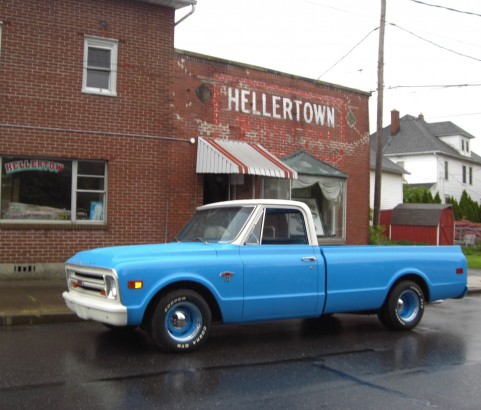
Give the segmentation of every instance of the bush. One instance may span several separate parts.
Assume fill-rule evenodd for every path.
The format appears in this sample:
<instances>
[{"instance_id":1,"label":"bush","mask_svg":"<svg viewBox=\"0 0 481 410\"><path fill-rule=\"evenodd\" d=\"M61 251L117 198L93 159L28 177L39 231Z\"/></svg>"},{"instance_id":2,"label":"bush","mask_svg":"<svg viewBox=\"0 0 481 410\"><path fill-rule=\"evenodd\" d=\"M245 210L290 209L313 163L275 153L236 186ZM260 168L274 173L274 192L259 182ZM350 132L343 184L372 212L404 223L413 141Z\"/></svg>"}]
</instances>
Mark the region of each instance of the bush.
<instances>
[{"instance_id":1,"label":"bush","mask_svg":"<svg viewBox=\"0 0 481 410\"><path fill-rule=\"evenodd\" d=\"M369 244L374 245L386 245L390 243L389 239L384 235L385 227L383 226L371 226L370 229L370 235Z\"/></svg>"}]
</instances>

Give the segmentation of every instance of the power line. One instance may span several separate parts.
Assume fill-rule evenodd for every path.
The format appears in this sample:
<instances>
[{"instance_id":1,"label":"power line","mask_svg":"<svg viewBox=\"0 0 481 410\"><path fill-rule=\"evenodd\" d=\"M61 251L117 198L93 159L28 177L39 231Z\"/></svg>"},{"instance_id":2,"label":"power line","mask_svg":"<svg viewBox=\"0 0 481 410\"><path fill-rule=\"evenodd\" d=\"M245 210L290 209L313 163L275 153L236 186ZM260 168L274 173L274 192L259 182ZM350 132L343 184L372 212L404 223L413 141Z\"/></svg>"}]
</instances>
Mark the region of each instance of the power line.
<instances>
[{"instance_id":1,"label":"power line","mask_svg":"<svg viewBox=\"0 0 481 410\"><path fill-rule=\"evenodd\" d=\"M352 53L354 49L358 47L360 44L366 40L368 36L380 28L378 27L377 27L372 30L360 41L352 48L342 57L327 70L324 72L317 78L318 80L331 70L345 58L350 54Z\"/></svg>"},{"instance_id":2,"label":"power line","mask_svg":"<svg viewBox=\"0 0 481 410\"><path fill-rule=\"evenodd\" d=\"M393 23L387 23L390 25L408 33L419 39L429 43L435 46L463 57L464 57L475 60L476 61L480 61L481 63L481 59L464 54L448 48L434 42L426 39L416 34Z\"/></svg>"},{"instance_id":3,"label":"power line","mask_svg":"<svg viewBox=\"0 0 481 410\"><path fill-rule=\"evenodd\" d=\"M439 5L427 3L419 0L409 0L415 3L421 4L427 6L443 9L450 11L459 13L463 14L472 15L474 16L481 17L481 14L475 13L473 12L463 11L452 8Z\"/></svg>"},{"instance_id":4,"label":"power line","mask_svg":"<svg viewBox=\"0 0 481 410\"><path fill-rule=\"evenodd\" d=\"M405 85L391 86L387 88L389 89L410 88L455 88L468 87L472 87L481 86L481 84L477 84L476 83L472 84L456 84L436 85Z\"/></svg>"}]
</instances>

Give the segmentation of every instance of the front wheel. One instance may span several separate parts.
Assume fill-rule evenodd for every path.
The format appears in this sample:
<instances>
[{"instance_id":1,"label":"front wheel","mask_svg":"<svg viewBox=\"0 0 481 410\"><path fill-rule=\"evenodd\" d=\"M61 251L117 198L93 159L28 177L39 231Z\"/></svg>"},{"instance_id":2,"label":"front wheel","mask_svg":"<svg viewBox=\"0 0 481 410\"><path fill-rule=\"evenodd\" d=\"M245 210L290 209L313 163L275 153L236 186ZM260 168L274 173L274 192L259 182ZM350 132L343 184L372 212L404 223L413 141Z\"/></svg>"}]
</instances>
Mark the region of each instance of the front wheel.
<instances>
[{"instance_id":1,"label":"front wheel","mask_svg":"<svg viewBox=\"0 0 481 410\"><path fill-rule=\"evenodd\" d=\"M409 281L404 281L396 285L391 291L384 305L378 313L378 316L382 324L391 329L396 330L411 330L420 322L424 312L424 297L422 289L415 282Z\"/></svg>"},{"instance_id":2,"label":"front wheel","mask_svg":"<svg viewBox=\"0 0 481 410\"><path fill-rule=\"evenodd\" d=\"M211 312L209 306L199 294L191 290L186 289L171 292L162 297L156 309L152 318L151 329L151 335L158 347L165 351L175 352L186 351L191 351L197 349L206 341L209 331L211 323Z\"/></svg>"}]
</instances>

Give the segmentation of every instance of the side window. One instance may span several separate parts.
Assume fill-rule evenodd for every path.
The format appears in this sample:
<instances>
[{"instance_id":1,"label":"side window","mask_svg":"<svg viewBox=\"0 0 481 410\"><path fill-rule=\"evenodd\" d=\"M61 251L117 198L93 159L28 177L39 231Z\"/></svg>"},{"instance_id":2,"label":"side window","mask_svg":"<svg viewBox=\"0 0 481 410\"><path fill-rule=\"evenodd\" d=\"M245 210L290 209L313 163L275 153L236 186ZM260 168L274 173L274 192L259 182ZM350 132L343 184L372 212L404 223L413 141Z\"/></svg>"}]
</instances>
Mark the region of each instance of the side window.
<instances>
[{"instance_id":1,"label":"side window","mask_svg":"<svg viewBox=\"0 0 481 410\"><path fill-rule=\"evenodd\" d=\"M86 37L84 41L83 81L82 91L86 93L112 96L116 96L117 62L117 54L118 42L115 40L104 39L93 37Z\"/></svg>"},{"instance_id":2,"label":"side window","mask_svg":"<svg viewBox=\"0 0 481 410\"><path fill-rule=\"evenodd\" d=\"M274 244L308 244L308 240L304 218L301 212L295 209L288 209L268 208L265 212L262 233L261 244L265 245Z\"/></svg>"}]
</instances>

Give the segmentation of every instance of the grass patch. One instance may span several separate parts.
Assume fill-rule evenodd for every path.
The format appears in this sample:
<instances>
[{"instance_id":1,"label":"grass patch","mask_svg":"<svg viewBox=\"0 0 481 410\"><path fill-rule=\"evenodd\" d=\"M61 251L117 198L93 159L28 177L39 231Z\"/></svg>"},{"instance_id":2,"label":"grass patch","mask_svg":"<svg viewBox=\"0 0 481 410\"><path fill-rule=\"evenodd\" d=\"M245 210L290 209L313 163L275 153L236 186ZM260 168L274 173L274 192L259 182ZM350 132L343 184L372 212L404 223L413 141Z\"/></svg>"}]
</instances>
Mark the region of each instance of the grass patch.
<instances>
[{"instance_id":1,"label":"grass patch","mask_svg":"<svg viewBox=\"0 0 481 410\"><path fill-rule=\"evenodd\" d=\"M469 255L465 255L467 260L468 268L475 269L481 269L481 255L476 255L473 254Z\"/></svg>"},{"instance_id":2,"label":"grass patch","mask_svg":"<svg viewBox=\"0 0 481 410\"><path fill-rule=\"evenodd\" d=\"M462 247L463 252L467 260L468 268L477 269L481 269L481 247L479 246L474 246L472 247Z\"/></svg>"}]
</instances>

